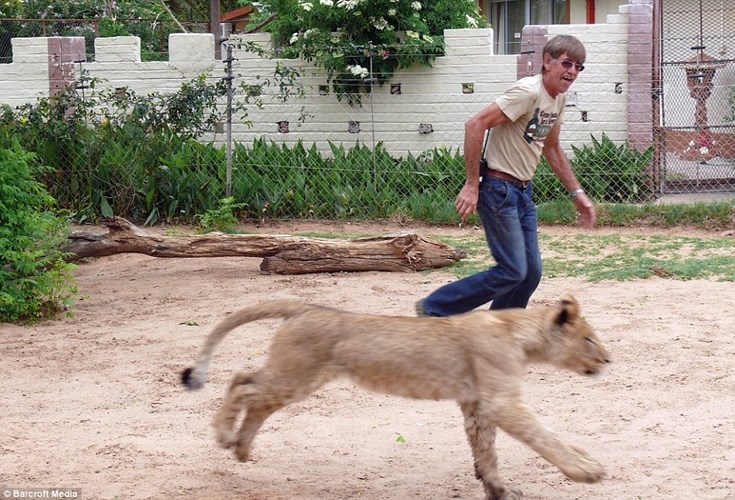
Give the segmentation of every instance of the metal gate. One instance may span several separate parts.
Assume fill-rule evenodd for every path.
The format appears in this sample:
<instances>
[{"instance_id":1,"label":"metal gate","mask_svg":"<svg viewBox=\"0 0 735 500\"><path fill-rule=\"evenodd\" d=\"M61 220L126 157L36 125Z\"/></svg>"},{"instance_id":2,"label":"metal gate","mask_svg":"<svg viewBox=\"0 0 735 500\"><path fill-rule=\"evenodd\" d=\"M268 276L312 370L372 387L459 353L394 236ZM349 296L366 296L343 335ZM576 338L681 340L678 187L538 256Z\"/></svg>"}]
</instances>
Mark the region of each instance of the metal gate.
<instances>
[{"instance_id":1,"label":"metal gate","mask_svg":"<svg viewBox=\"0 0 735 500\"><path fill-rule=\"evenodd\" d=\"M660 0L660 39L659 50L661 83L660 88L661 163L662 175L659 184L662 194L725 191L735 191L735 0Z\"/></svg>"}]
</instances>

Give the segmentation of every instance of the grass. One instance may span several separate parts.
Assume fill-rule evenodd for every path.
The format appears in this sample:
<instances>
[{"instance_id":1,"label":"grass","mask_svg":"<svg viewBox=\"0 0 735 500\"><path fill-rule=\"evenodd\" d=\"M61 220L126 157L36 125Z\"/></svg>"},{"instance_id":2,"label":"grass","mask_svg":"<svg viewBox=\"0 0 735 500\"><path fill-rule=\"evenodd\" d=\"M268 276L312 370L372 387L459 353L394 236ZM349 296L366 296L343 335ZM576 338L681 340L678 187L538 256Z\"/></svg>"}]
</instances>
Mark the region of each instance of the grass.
<instances>
[{"instance_id":1,"label":"grass","mask_svg":"<svg viewBox=\"0 0 735 500\"><path fill-rule=\"evenodd\" d=\"M620 233L602 235L593 233L549 235L542 232L539 239L545 277L580 277L589 281L646 279L654 276L678 280L709 279L724 281L735 281L735 238L731 232L735 227L735 201L671 204L597 204L597 227L620 228ZM466 250L469 257L445 269L461 278L494 265L481 232L466 238L441 238L444 243ZM540 226L565 226L574 224L576 214L572 205L566 201L541 204L537 207ZM714 235L701 237L671 235L626 231L626 228L673 228L677 227L711 231Z\"/></svg>"},{"instance_id":2,"label":"grass","mask_svg":"<svg viewBox=\"0 0 735 500\"><path fill-rule=\"evenodd\" d=\"M638 226L664 227L668 228L683 225L692 226L702 229L719 229L735 227L735 201L721 201L717 202L705 202L666 204L649 203L637 204L597 204L597 224L601 226L621 227ZM538 217L540 224L555 225L560 225L572 224L576 217L574 207L566 200L556 201L545 203L537 205Z\"/></svg>"},{"instance_id":3,"label":"grass","mask_svg":"<svg viewBox=\"0 0 735 500\"><path fill-rule=\"evenodd\" d=\"M735 281L735 237L726 235L698 236L688 236L653 234L621 231L613 234L577 233L545 234L542 227L539 239L545 278L566 277L577 277L593 282L606 280L621 281L656 277L681 280L706 279L721 281ZM494 262L489 252L482 232L478 231L459 237L443 235L432 237L452 247L466 250L468 257L442 269L462 278L492 266ZM299 233L304 237L350 239L362 236L331 233Z\"/></svg>"},{"instance_id":4,"label":"grass","mask_svg":"<svg viewBox=\"0 0 735 500\"><path fill-rule=\"evenodd\" d=\"M735 281L735 237L732 231L735 227L735 202L699 202L688 204L671 204L667 205L647 204L636 205L624 204L598 205L598 227L619 228L620 232L601 234L595 231L548 234L542 230L539 239L545 278L562 277L578 277L591 281L613 280L618 281L657 277L682 280L705 279L724 281ZM442 236L433 237L452 247L465 250L469 256L443 269L461 278L475 273L494 265L481 230L460 237ZM569 201L562 203L555 202L539 205L539 224L543 227L573 225L576 214ZM304 237L350 239L367 235L350 235L328 232L300 234ZM684 228L681 235L666 235L656 231L644 232L648 228ZM703 236L686 236L687 228L713 233ZM637 231L625 231L634 227Z\"/></svg>"},{"instance_id":5,"label":"grass","mask_svg":"<svg viewBox=\"0 0 735 500\"><path fill-rule=\"evenodd\" d=\"M624 230L617 234L597 235L593 233L549 235L541 232L539 241L543 262L545 278L562 277L578 277L591 281L613 280L618 281L649 278L655 276L671 279L687 280L696 279L712 279L720 281L735 281L735 243L732 236L695 237L648 234L626 234ZM456 238L442 237L442 241L449 245L465 249L469 257L445 269L461 278L494 265L481 232L471 237Z\"/></svg>"}]
</instances>

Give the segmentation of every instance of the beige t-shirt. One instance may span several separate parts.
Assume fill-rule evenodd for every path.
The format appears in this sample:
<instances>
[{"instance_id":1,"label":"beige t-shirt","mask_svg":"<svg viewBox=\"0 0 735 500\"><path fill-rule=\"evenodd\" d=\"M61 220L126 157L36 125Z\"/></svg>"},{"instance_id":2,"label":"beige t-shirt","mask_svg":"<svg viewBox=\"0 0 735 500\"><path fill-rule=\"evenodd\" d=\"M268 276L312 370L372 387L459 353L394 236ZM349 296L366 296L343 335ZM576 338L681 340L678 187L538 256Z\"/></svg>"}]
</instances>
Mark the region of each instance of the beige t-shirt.
<instances>
[{"instance_id":1,"label":"beige t-shirt","mask_svg":"<svg viewBox=\"0 0 735 500\"><path fill-rule=\"evenodd\" d=\"M489 140L485 156L490 168L504 172L524 181L531 179L539 162L543 147L543 141L558 120L562 124L565 101L565 94L560 94L554 99L544 89L541 74L519 80L495 101L510 120L491 129Z\"/></svg>"}]
</instances>

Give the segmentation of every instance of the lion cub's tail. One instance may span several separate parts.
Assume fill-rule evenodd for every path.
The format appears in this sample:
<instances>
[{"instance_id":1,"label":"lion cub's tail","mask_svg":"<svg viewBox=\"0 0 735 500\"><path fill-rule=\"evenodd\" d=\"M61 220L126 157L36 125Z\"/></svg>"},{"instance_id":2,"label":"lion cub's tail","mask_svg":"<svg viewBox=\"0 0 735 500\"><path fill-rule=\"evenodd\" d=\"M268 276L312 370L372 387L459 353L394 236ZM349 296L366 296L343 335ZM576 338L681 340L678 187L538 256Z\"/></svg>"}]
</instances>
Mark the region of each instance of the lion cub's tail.
<instances>
[{"instance_id":1,"label":"lion cub's tail","mask_svg":"<svg viewBox=\"0 0 735 500\"><path fill-rule=\"evenodd\" d=\"M292 300L285 299L265 302L243 308L231 314L217 324L208 336L198 355L194 367L186 368L181 375L181 382L190 389L197 389L203 386L206 380L208 367L214 351L218 345L230 331L241 325L263 319L281 318L286 319L299 315L319 307Z\"/></svg>"}]
</instances>

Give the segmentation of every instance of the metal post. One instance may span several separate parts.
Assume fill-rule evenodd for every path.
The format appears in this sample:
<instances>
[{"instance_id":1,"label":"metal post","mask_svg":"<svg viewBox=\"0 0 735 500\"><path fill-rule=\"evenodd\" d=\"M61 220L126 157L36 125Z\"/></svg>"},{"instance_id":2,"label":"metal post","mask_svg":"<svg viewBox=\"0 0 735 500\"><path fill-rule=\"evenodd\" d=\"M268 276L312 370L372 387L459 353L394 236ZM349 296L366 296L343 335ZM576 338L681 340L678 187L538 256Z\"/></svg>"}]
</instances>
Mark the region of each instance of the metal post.
<instances>
[{"instance_id":1,"label":"metal post","mask_svg":"<svg viewBox=\"0 0 735 500\"><path fill-rule=\"evenodd\" d=\"M232 80L233 80L232 65L233 60L232 53L232 45L228 39L225 43L227 48L226 69L226 75L224 79L226 83L227 89L226 120L226 197L230 197L232 189L232 107L233 97Z\"/></svg>"}]
</instances>

